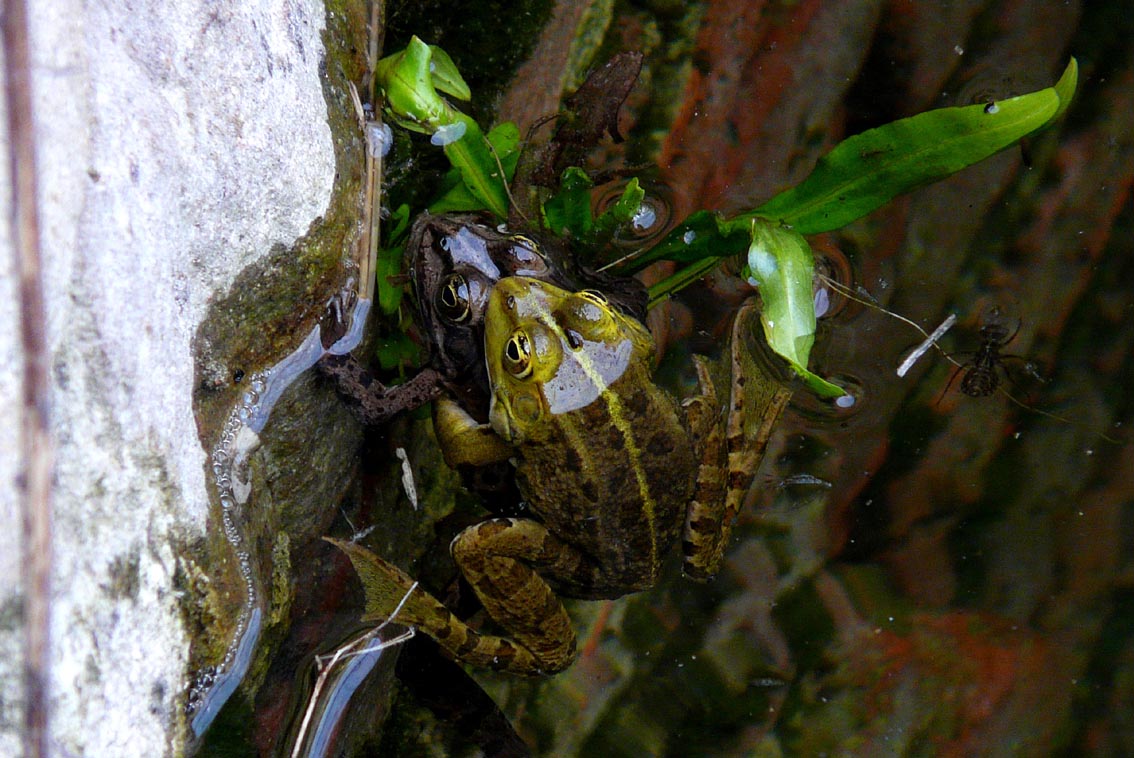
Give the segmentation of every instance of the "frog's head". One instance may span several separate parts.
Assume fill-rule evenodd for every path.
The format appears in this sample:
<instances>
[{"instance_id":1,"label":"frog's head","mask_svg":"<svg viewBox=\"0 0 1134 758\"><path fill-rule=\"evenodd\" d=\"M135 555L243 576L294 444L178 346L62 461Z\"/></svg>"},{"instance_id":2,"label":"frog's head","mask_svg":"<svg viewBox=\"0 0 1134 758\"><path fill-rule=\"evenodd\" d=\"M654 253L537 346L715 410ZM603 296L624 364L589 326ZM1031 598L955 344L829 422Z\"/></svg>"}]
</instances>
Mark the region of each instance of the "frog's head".
<instances>
[{"instance_id":1,"label":"frog's head","mask_svg":"<svg viewBox=\"0 0 1134 758\"><path fill-rule=\"evenodd\" d=\"M516 444L539 437L554 416L588 406L634 365L648 369L653 349L652 339L642 324L611 306L604 295L594 290L570 292L543 281L522 277L501 278L490 294L485 320L485 354L491 389L490 420L495 431L506 440Z\"/></svg>"},{"instance_id":2,"label":"frog's head","mask_svg":"<svg viewBox=\"0 0 1134 758\"><path fill-rule=\"evenodd\" d=\"M499 278L514 275L552 278L557 275L537 243L529 237L500 230L488 224L486 219L476 214L432 215L425 212L415 220L406 249L406 262L421 315L421 320L441 368L449 375L456 376L481 363L481 328L490 290Z\"/></svg>"}]
</instances>

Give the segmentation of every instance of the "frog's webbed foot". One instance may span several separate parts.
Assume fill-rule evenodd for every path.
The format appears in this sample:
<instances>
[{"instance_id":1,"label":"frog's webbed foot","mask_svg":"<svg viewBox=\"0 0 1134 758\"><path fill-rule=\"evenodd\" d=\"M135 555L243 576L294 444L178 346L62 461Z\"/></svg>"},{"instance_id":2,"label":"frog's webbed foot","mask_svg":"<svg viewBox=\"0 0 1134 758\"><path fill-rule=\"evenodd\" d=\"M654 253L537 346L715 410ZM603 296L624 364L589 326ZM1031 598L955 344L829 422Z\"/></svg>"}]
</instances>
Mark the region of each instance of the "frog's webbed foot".
<instances>
[{"instance_id":1,"label":"frog's webbed foot","mask_svg":"<svg viewBox=\"0 0 1134 758\"><path fill-rule=\"evenodd\" d=\"M325 537L324 539L342 550L350 559L364 588L366 597L366 609L363 619L367 621L393 621L402 625L422 626L436 614L438 602L425 592L416 588L416 583L397 567L357 544Z\"/></svg>"},{"instance_id":2,"label":"frog's webbed foot","mask_svg":"<svg viewBox=\"0 0 1134 758\"><path fill-rule=\"evenodd\" d=\"M350 331L351 321L354 315L358 296L352 276L341 290L329 299L319 320L320 338L323 349L326 350L330 348Z\"/></svg>"},{"instance_id":3,"label":"frog's webbed foot","mask_svg":"<svg viewBox=\"0 0 1134 758\"><path fill-rule=\"evenodd\" d=\"M732 379L724 428L711 429L703 435L704 453L695 496L688 509L683 541L685 575L699 581L709 580L719 570L735 519L746 497L757 469L762 461L773 426L790 399L790 391L761 369L745 342L759 314L750 300L739 309L733 325L730 348L729 366ZM717 407L707 368L700 360L697 365L703 393ZM691 424L699 417L695 414L709 415L707 411L695 411L691 404L687 409Z\"/></svg>"},{"instance_id":4,"label":"frog's webbed foot","mask_svg":"<svg viewBox=\"0 0 1134 758\"><path fill-rule=\"evenodd\" d=\"M405 383L388 387L378 380L352 356L348 355L326 355L318 364L320 371L335 381L337 391L361 423L371 426L385 423L398 413L413 410L439 397L443 391L443 377L433 368L425 368Z\"/></svg>"},{"instance_id":5,"label":"frog's webbed foot","mask_svg":"<svg viewBox=\"0 0 1134 758\"><path fill-rule=\"evenodd\" d=\"M462 621L433 596L415 587L413 581L395 566L356 544L327 539L349 555L367 595L365 621L386 621L396 614L394 622L413 626L431 637L454 659L474 665L530 675L547 674L564 670L575 658L575 636L567 613L550 588L528 564L557 565L563 557L564 547L535 522L519 519L497 519L468 528L453 541L453 555L490 615L511 637L481 634Z\"/></svg>"}]
</instances>

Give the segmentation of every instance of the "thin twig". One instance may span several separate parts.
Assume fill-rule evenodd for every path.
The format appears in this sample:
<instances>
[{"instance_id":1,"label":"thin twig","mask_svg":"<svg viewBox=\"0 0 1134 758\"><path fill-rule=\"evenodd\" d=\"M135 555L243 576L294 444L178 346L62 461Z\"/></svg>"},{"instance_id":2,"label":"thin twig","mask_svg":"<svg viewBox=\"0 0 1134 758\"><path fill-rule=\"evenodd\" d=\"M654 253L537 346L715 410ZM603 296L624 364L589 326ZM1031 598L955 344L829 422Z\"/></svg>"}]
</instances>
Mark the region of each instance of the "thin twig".
<instances>
[{"instance_id":1,"label":"thin twig","mask_svg":"<svg viewBox=\"0 0 1134 758\"><path fill-rule=\"evenodd\" d=\"M896 371L898 377L904 377L916 362L932 347L936 346L938 341L956 322L956 314L950 313L944 321L921 343L906 357Z\"/></svg>"},{"instance_id":2,"label":"thin twig","mask_svg":"<svg viewBox=\"0 0 1134 758\"><path fill-rule=\"evenodd\" d=\"M937 350L950 362L959 368L964 366L938 344L937 341L944 332L940 326L934 333L936 337L927 332L918 324L912 320L872 302L859 297L851 290L844 285L824 275L817 274L817 278L847 298L873 309L877 310L907 324L919 332L925 339L926 349L933 348ZM942 325L947 330L952 324L946 319L948 326ZM942 330L940 334L936 334L938 330Z\"/></svg>"},{"instance_id":3,"label":"thin twig","mask_svg":"<svg viewBox=\"0 0 1134 758\"><path fill-rule=\"evenodd\" d=\"M404 595L388 619L325 656L316 656L315 661L319 673L311 694L298 732L293 747L291 758L297 758L301 755L306 734L318 705L319 698L336 665L342 660L354 656L378 651L407 641L415 635L415 629L411 626L405 631L387 640L380 640L376 646L370 645L374 638L388 625L392 623L418 585L415 581Z\"/></svg>"},{"instance_id":4,"label":"thin twig","mask_svg":"<svg viewBox=\"0 0 1134 758\"><path fill-rule=\"evenodd\" d=\"M27 6L25 0L9 0L3 10L3 37L8 123L11 200L10 215L16 271L19 277L20 332L24 360L20 447L23 471L17 485L22 491L22 565L24 589L24 756L38 758L48 752L49 715L47 694L50 617L51 531L51 476L53 449L48 416L49 394L48 357L37 200L34 123L32 101Z\"/></svg>"}]
</instances>

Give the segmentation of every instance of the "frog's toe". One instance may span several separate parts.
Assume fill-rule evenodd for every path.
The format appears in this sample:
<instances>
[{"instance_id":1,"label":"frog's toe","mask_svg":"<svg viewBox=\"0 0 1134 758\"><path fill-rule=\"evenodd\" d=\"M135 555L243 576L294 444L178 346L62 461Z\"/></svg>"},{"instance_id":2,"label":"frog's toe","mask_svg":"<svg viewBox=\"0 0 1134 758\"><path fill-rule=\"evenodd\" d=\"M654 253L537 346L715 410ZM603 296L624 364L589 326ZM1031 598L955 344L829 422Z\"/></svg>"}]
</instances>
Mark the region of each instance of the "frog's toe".
<instances>
[{"instance_id":1,"label":"frog's toe","mask_svg":"<svg viewBox=\"0 0 1134 758\"><path fill-rule=\"evenodd\" d=\"M436 602L423 591L417 589L417 583L395 566L355 543L324 538L344 552L350 559L363 585L366 597L366 611L362 619L369 621L384 621L389 620L408 625L420 625Z\"/></svg>"}]
</instances>

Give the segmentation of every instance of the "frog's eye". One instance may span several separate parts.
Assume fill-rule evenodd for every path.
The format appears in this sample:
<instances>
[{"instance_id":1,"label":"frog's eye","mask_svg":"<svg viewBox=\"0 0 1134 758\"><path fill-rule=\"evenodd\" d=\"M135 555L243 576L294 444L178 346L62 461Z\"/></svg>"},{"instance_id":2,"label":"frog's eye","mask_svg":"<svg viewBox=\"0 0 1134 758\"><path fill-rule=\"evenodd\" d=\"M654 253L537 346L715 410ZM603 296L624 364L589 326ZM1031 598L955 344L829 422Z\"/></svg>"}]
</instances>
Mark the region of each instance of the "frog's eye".
<instances>
[{"instance_id":1,"label":"frog's eye","mask_svg":"<svg viewBox=\"0 0 1134 758\"><path fill-rule=\"evenodd\" d=\"M527 236L518 234L511 237L512 242L518 246L532 252L539 253L540 247L536 241Z\"/></svg>"},{"instance_id":2,"label":"frog's eye","mask_svg":"<svg viewBox=\"0 0 1134 758\"><path fill-rule=\"evenodd\" d=\"M435 299L436 308L440 315L456 324L460 324L469 320L471 314L470 303L470 292L467 280L461 274L451 273L443 280L437 292Z\"/></svg>"},{"instance_id":3,"label":"frog's eye","mask_svg":"<svg viewBox=\"0 0 1134 758\"><path fill-rule=\"evenodd\" d=\"M525 378L532 373L531 344L525 332L518 330L512 334L504 348L503 361L504 368L515 377L521 379Z\"/></svg>"},{"instance_id":4,"label":"frog's eye","mask_svg":"<svg viewBox=\"0 0 1134 758\"><path fill-rule=\"evenodd\" d=\"M608 299L602 292L592 289L585 289L578 292L579 297L601 306L608 306Z\"/></svg>"}]
</instances>

